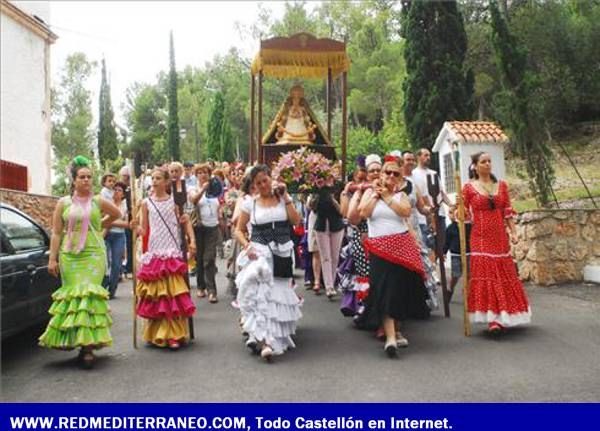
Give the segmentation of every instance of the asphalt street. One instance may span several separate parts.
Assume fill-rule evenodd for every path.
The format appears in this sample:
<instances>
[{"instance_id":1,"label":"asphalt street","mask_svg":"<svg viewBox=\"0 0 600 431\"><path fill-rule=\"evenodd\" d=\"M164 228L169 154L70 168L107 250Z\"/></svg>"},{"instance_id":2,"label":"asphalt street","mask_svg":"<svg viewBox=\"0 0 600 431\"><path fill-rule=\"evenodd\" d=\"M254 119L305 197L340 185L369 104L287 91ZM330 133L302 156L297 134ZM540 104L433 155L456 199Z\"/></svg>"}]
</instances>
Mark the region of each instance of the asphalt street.
<instances>
[{"instance_id":1,"label":"asphalt street","mask_svg":"<svg viewBox=\"0 0 600 431\"><path fill-rule=\"evenodd\" d=\"M474 326L471 338L462 334L462 305L460 294L454 298L451 307L452 317L447 320L439 310L428 321L407 322L403 331L411 343L394 361L384 355L381 343L370 333L353 329L351 321L340 314L338 303L297 288L306 299L296 338L297 349L277 358L270 365L244 348L238 325L238 315L225 292L224 270L221 265L218 277L220 301L217 305L193 296L199 308L195 317L196 338L193 343L177 352L148 347L140 339L138 349L133 349L131 280L120 284L117 298L112 301L114 346L99 351L96 367L91 371L78 368L74 352L52 351L38 347L36 341L43 328L36 328L2 342L2 400L7 401L113 402L144 401L152 402L305 401L417 402L422 401L600 401L600 286L573 285L556 288L528 287L533 311L533 325L512 330L499 339L488 338L483 326Z\"/></svg>"}]
</instances>

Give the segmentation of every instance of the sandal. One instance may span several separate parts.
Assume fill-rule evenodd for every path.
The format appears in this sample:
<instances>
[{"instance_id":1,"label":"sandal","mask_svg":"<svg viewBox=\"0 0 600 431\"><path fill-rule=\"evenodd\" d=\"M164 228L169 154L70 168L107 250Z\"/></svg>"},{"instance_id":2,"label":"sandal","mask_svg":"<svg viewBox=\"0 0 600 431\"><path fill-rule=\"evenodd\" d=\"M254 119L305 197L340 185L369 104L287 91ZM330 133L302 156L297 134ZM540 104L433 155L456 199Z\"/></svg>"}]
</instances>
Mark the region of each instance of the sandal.
<instances>
[{"instance_id":1,"label":"sandal","mask_svg":"<svg viewBox=\"0 0 600 431\"><path fill-rule=\"evenodd\" d=\"M211 293L208 298L209 302L213 304L217 303L218 301L216 294Z\"/></svg>"},{"instance_id":2,"label":"sandal","mask_svg":"<svg viewBox=\"0 0 600 431\"><path fill-rule=\"evenodd\" d=\"M197 295L199 298L203 298L207 296L206 289L198 289L197 294Z\"/></svg>"},{"instance_id":3,"label":"sandal","mask_svg":"<svg viewBox=\"0 0 600 431\"><path fill-rule=\"evenodd\" d=\"M319 284L315 284L312 289L315 294L316 295L320 295L321 293L320 285Z\"/></svg>"}]
</instances>

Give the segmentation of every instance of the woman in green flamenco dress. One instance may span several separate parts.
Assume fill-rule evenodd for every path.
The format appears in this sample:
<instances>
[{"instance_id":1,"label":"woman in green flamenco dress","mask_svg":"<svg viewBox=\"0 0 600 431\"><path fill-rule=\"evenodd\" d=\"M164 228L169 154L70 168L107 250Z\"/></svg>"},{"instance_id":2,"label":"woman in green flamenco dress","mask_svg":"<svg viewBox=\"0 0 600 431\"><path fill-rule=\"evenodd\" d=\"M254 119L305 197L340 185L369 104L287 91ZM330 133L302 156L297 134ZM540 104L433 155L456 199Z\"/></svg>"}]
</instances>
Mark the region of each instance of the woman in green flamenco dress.
<instances>
[{"instance_id":1,"label":"woman in green flamenco dress","mask_svg":"<svg viewBox=\"0 0 600 431\"><path fill-rule=\"evenodd\" d=\"M54 212L48 272L57 278L60 272L63 285L52 295L53 303L49 310L52 317L45 331L38 340L41 346L62 350L80 349L79 359L86 368L92 368L95 358L92 350L113 344L109 329L112 323L109 313L108 299L109 294L101 285L106 267L106 252L102 234L102 227L108 226L120 216L120 211L114 204L98 196L93 196L91 163L84 157L78 156L73 161L70 171L72 179L72 195L60 198Z\"/></svg>"}]
</instances>

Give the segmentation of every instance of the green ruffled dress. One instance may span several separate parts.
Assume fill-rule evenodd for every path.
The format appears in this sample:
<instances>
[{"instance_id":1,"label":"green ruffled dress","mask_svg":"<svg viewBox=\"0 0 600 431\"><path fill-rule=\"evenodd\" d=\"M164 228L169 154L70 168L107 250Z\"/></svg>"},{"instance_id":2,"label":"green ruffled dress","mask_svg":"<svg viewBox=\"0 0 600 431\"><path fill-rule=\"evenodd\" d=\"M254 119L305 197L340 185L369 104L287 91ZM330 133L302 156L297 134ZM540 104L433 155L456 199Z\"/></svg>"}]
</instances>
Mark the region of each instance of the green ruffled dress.
<instances>
[{"instance_id":1,"label":"green ruffled dress","mask_svg":"<svg viewBox=\"0 0 600 431\"><path fill-rule=\"evenodd\" d=\"M108 303L109 293L101 285L106 267L106 251L101 232L101 214L98 197L94 197L91 204L90 219L85 245L79 253L67 250L68 235L63 235L59 256L59 263L62 285L52 296L53 302L49 310L52 317L45 331L39 339L39 344L44 347L67 350L83 347L97 349L113 344L109 328L112 324ZM78 245L80 238L83 214L78 208L74 208L74 220L72 244ZM69 215L73 204L71 198L66 197L64 201L64 210L62 216L65 231L69 221Z\"/></svg>"}]
</instances>

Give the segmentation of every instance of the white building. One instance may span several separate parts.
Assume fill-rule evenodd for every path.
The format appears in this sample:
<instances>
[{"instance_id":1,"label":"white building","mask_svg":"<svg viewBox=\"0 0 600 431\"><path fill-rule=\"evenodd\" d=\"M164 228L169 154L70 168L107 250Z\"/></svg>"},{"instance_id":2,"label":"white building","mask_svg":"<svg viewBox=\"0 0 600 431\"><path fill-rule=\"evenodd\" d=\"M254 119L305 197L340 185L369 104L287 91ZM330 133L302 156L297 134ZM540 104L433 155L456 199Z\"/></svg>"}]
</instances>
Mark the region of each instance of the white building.
<instances>
[{"instance_id":1,"label":"white building","mask_svg":"<svg viewBox=\"0 0 600 431\"><path fill-rule=\"evenodd\" d=\"M27 177L28 191L33 193L48 194L51 190L51 119L50 96L51 83L50 64L50 46L58 37L46 26L50 19L50 6L48 1L29 2L0 0L1 80L0 105L0 159L27 167Z\"/></svg>"},{"instance_id":2,"label":"white building","mask_svg":"<svg viewBox=\"0 0 600 431\"><path fill-rule=\"evenodd\" d=\"M504 179L506 175L504 152L504 147L510 140L498 125L492 122L474 121L453 121L445 123L437 138L432 151L439 153L440 175L443 185L450 198L454 199L456 191L454 175L454 161L455 151L458 151L461 183L465 184L469 180L468 171L471 164L471 155L481 151L490 154L492 162L492 170L497 179Z\"/></svg>"}]
</instances>

